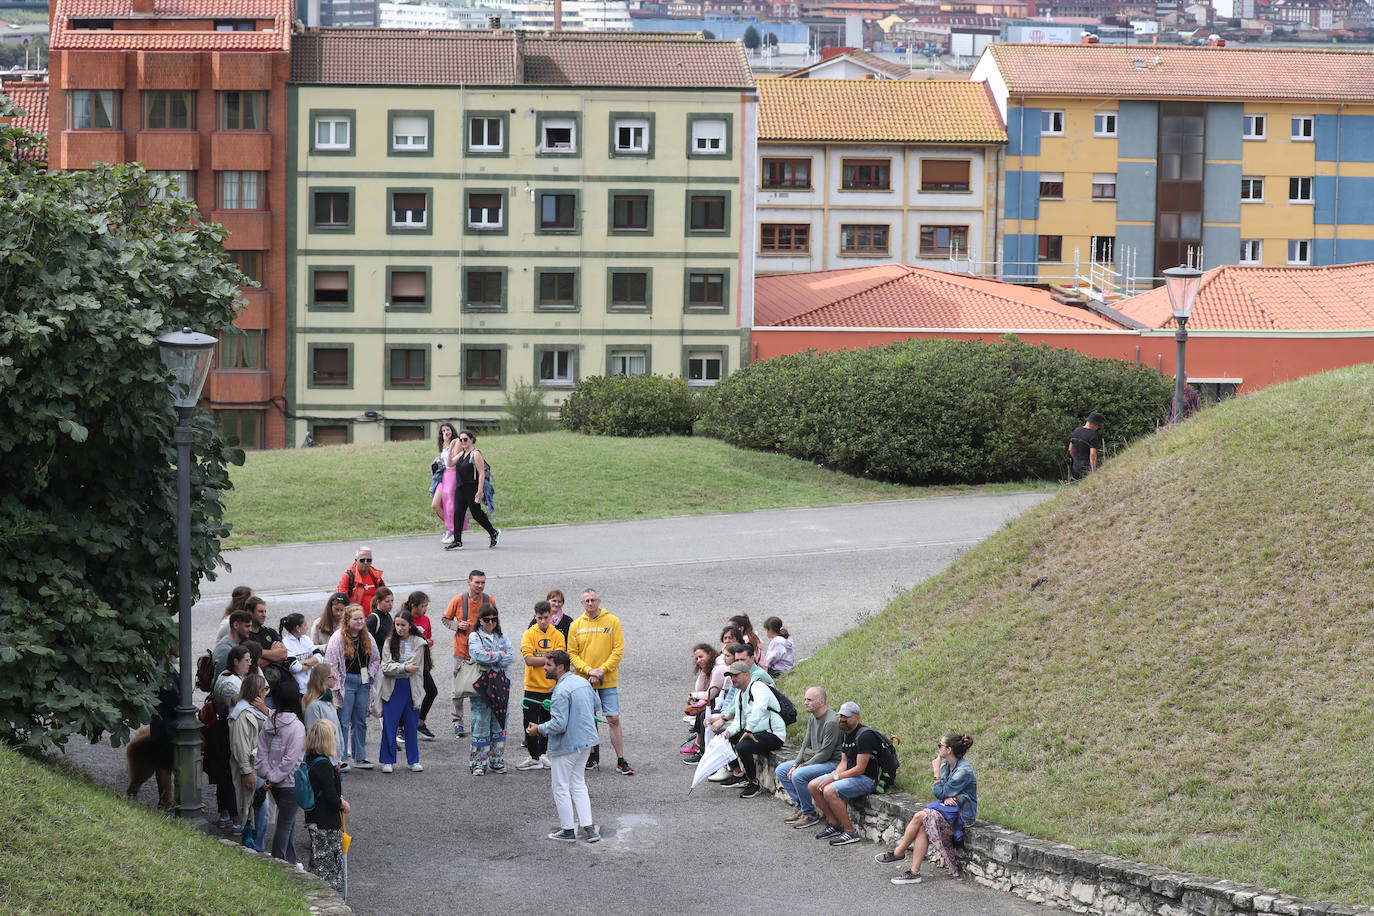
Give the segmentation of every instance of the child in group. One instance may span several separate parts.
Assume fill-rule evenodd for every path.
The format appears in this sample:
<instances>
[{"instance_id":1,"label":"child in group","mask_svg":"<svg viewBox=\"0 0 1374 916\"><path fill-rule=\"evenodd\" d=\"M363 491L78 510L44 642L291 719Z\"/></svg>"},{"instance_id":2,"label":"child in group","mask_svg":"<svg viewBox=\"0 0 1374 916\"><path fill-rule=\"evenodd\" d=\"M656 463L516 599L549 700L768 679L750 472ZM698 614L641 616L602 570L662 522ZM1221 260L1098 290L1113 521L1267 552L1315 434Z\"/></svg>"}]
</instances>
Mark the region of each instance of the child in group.
<instances>
[{"instance_id":1,"label":"child in group","mask_svg":"<svg viewBox=\"0 0 1374 916\"><path fill-rule=\"evenodd\" d=\"M763 665L770 675L775 677L781 673L790 670L794 667L793 644L788 631L778 616L770 616L764 623L765 636L770 640L763 659Z\"/></svg>"}]
</instances>

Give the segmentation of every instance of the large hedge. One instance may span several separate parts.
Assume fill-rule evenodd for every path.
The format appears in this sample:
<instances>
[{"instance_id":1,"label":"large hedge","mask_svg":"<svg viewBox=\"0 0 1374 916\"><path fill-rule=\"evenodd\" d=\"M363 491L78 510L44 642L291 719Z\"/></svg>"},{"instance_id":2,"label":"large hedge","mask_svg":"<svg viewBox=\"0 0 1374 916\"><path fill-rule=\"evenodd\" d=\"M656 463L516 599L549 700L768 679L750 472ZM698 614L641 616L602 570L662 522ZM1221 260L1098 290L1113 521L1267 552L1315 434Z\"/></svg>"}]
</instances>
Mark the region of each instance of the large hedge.
<instances>
[{"instance_id":1,"label":"large hedge","mask_svg":"<svg viewBox=\"0 0 1374 916\"><path fill-rule=\"evenodd\" d=\"M1070 350L1024 344L1010 335L996 344L918 339L873 349L787 355L742 368L716 385L704 417L704 432L738 446L779 452L858 475L913 484L971 482L1060 477L1066 472L1068 436L1090 410L1102 411L1105 452L1158 427L1166 410L1173 383L1154 369L1121 361L1094 358Z\"/></svg>"},{"instance_id":2,"label":"large hedge","mask_svg":"<svg viewBox=\"0 0 1374 916\"><path fill-rule=\"evenodd\" d=\"M0 740L36 749L65 743L73 734L120 743L149 716L176 643L175 413L154 338L185 326L214 333L230 325L237 307L239 274L222 250L223 229L200 222L193 202L157 199L139 166L102 167L82 172L45 172L30 154L38 141L17 128L0 123L0 360L0 462L7 475L0 493ZM223 525L219 493L228 486L227 466L243 454L225 446L209 413L198 411L194 421L192 484L192 582L218 566ZM12 104L0 96L0 116L13 113Z\"/></svg>"},{"instance_id":3,"label":"large hedge","mask_svg":"<svg viewBox=\"0 0 1374 916\"><path fill-rule=\"evenodd\" d=\"M601 435L636 437L663 435L690 435L700 411L698 398L683 379L648 374L632 376L595 376L583 379L560 407L560 423L570 431Z\"/></svg>"}]
</instances>

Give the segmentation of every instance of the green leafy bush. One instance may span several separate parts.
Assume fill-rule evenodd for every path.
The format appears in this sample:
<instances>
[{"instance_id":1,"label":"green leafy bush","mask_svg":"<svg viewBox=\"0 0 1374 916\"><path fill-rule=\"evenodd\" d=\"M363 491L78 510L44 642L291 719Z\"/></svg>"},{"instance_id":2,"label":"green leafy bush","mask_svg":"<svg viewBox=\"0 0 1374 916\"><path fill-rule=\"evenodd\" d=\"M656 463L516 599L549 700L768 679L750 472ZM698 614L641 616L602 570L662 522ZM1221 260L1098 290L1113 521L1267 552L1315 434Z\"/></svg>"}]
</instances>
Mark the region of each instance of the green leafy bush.
<instances>
[{"instance_id":1,"label":"green leafy bush","mask_svg":"<svg viewBox=\"0 0 1374 916\"><path fill-rule=\"evenodd\" d=\"M661 435L690 435L700 411L697 397L683 379L652 375L622 376L592 376L583 380L561 406L560 421L564 429L598 435L637 437Z\"/></svg>"},{"instance_id":2,"label":"green leafy bush","mask_svg":"<svg viewBox=\"0 0 1374 916\"><path fill-rule=\"evenodd\" d=\"M544 403L544 392L534 384L527 382L519 382L511 387L506 394L506 418L501 424L503 431L519 434L545 432L554 428L555 424Z\"/></svg>"},{"instance_id":3,"label":"green leafy bush","mask_svg":"<svg viewBox=\"0 0 1374 916\"><path fill-rule=\"evenodd\" d=\"M1121 361L1093 358L1071 350L1024 344L1010 335L998 344L941 340L914 340L871 349L787 355L745 367L718 383L704 409L703 432L741 447L776 451L857 475L913 484L976 482L1062 476L1067 466L1067 438L1091 409L1104 413L1104 452L1155 429L1166 411L1173 383L1153 369Z\"/></svg>"},{"instance_id":4,"label":"green leafy bush","mask_svg":"<svg viewBox=\"0 0 1374 916\"><path fill-rule=\"evenodd\" d=\"M174 584L177 578L175 413L154 338L185 326L212 333L229 325L235 314L240 279L221 248L225 230L200 222L193 202L153 199L144 171L135 165L51 174L21 155L36 142L16 127L0 126L0 318L0 464L8 470L0 495L0 697L0 741L35 748L61 745L73 735L124 742L131 728L147 721L176 642ZM227 465L242 462L242 453L225 446L211 417L201 410L193 420L192 513L192 583L220 565L220 536L226 535L219 494L228 488ZM0 96L0 116L14 113L12 104Z\"/></svg>"}]
</instances>

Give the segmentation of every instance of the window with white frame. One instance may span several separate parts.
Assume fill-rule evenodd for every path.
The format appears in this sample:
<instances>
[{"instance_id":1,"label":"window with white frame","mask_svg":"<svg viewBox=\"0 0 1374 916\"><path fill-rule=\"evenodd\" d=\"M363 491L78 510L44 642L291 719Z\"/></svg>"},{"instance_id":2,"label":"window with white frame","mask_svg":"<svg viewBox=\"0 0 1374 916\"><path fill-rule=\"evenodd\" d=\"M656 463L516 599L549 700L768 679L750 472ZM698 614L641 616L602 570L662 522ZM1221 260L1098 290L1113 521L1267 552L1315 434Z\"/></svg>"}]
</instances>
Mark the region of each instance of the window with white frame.
<instances>
[{"instance_id":1,"label":"window with white frame","mask_svg":"<svg viewBox=\"0 0 1374 916\"><path fill-rule=\"evenodd\" d=\"M116 129L120 127L119 112L119 92L111 90L73 90L68 93L69 105L69 124L72 129Z\"/></svg>"},{"instance_id":2,"label":"window with white frame","mask_svg":"<svg viewBox=\"0 0 1374 916\"><path fill-rule=\"evenodd\" d=\"M1289 202L1298 203L1312 203L1312 187L1313 179L1309 177L1290 177Z\"/></svg>"},{"instance_id":3,"label":"window with white frame","mask_svg":"<svg viewBox=\"0 0 1374 916\"><path fill-rule=\"evenodd\" d=\"M429 121L427 117L407 116L394 117L392 124L392 150L398 152L423 152L429 150Z\"/></svg>"},{"instance_id":4,"label":"window with white frame","mask_svg":"<svg viewBox=\"0 0 1374 916\"><path fill-rule=\"evenodd\" d=\"M503 121L500 117L473 116L468 118L468 138L470 151L487 152L498 152L504 150Z\"/></svg>"},{"instance_id":5,"label":"window with white frame","mask_svg":"<svg viewBox=\"0 0 1374 916\"><path fill-rule=\"evenodd\" d=\"M348 150L350 146L350 119L346 116L320 116L315 119L314 126L314 149L319 150L331 151L336 150Z\"/></svg>"},{"instance_id":6,"label":"window with white frame","mask_svg":"<svg viewBox=\"0 0 1374 916\"><path fill-rule=\"evenodd\" d=\"M727 151L726 139L727 131L727 122L722 119L696 119L691 122L691 151L698 155L725 155Z\"/></svg>"},{"instance_id":7,"label":"window with white frame","mask_svg":"<svg viewBox=\"0 0 1374 916\"><path fill-rule=\"evenodd\" d=\"M1312 141L1314 138L1314 116L1293 116L1291 119L1291 139L1297 141Z\"/></svg>"},{"instance_id":8,"label":"window with white frame","mask_svg":"<svg viewBox=\"0 0 1374 916\"><path fill-rule=\"evenodd\" d=\"M174 199L188 199L194 196L193 183L194 173L189 171L159 170L149 170L147 174L150 178L167 180L170 185L166 188L154 188L151 196L155 199L169 198Z\"/></svg>"},{"instance_id":9,"label":"window with white frame","mask_svg":"<svg viewBox=\"0 0 1374 916\"><path fill-rule=\"evenodd\" d=\"M1266 138L1266 116L1257 114L1244 114L1243 119L1243 140L1261 140Z\"/></svg>"},{"instance_id":10,"label":"window with white frame","mask_svg":"<svg viewBox=\"0 0 1374 916\"><path fill-rule=\"evenodd\" d=\"M1117 121L1118 113L1114 111L1099 111L1094 113L1094 137L1117 137Z\"/></svg>"},{"instance_id":11,"label":"window with white frame","mask_svg":"<svg viewBox=\"0 0 1374 916\"><path fill-rule=\"evenodd\" d=\"M573 153L577 152L576 121L571 118L548 118L541 121L540 150L544 152Z\"/></svg>"},{"instance_id":12,"label":"window with white frame","mask_svg":"<svg viewBox=\"0 0 1374 916\"><path fill-rule=\"evenodd\" d=\"M688 351L687 358L688 384L694 386L706 386L713 385L722 378L723 358L721 351L711 350Z\"/></svg>"},{"instance_id":13,"label":"window with white frame","mask_svg":"<svg viewBox=\"0 0 1374 916\"><path fill-rule=\"evenodd\" d=\"M1262 240L1258 239L1242 239L1240 243L1240 252L1239 263L1244 264L1258 264L1262 263Z\"/></svg>"},{"instance_id":14,"label":"window with white frame","mask_svg":"<svg viewBox=\"0 0 1374 916\"><path fill-rule=\"evenodd\" d=\"M626 376L644 375L647 371L647 354L644 350L613 351L610 355L608 361L608 374L613 376L617 375Z\"/></svg>"},{"instance_id":15,"label":"window with white frame","mask_svg":"<svg viewBox=\"0 0 1374 916\"><path fill-rule=\"evenodd\" d=\"M222 171L217 174L218 183L217 196L217 208L227 210L253 210L262 209L261 189L263 185L262 178L263 173L252 171Z\"/></svg>"},{"instance_id":16,"label":"window with white frame","mask_svg":"<svg viewBox=\"0 0 1374 916\"><path fill-rule=\"evenodd\" d=\"M617 153L645 153L649 152L650 134L650 127L647 119L632 119L630 120L617 120L614 125L615 141L615 149Z\"/></svg>"},{"instance_id":17,"label":"window with white frame","mask_svg":"<svg viewBox=\"0 0 1374 916\"><path fill-rule=\"evenodd\" d=\"M396 228L403 228L412 229L423 228L427 226L427 195L422 192L392 192L392 206L391 225Z\"/></svg>"},{"instance_id":18,"label":"window with white frame","mask_svg":"<svg viewBox=\"0 0 1374 916\"><path fill-rule=\"evenodd\" d=\"M1043 200L1058 200L1064 198L1064 173L1041 172L1039 178L1039 198Z\"/></svg>"},{"instance_id":19,"label":"window with white frame","mask_svg":"<svg viewBox=\"0 0 1374 916\"><path fill-rule=\"evenodd\" d=\"M539 369L539 380L541 384L550 385L572 385L574 381L574 374L573 370L575 353L574 349L551 349L540 352Z\"/></svg>"},{"instance_id":20,"label":"window with white frame","mask_svg":"<svg viewBox=\"0 0 1374 916\"><path fill-rule=\"evenodd\" d=\"M1064 134L1065 114L1064 110L1041 110L1041 127L1040 132L1042 136L1058 136Z\"/></svg>"},{"instance_id":21,"label":"window with white frame","mask_svg":"<svg viewBox=\"0 0 1374 916\"><path fill-rule=\"evenodd\" d=\"M498 229L503 226L502 195L498 193L485 193L469 192L468 197L468 227L476 229Z\"/></svg>"},{"instance_id":22,"label":"window with white frame","mask_svg":"<svg viewBox=\"0 0 1374 916\"><path fill-rule=\"evenodd\" d=\"M1243 176L1241 180L1241 189L1240 200L1247 202L1260 202L1264 200L1264 181L1263 177Z\"/></svg>"},{"instance_id":23,"label":"window with white frame","mask_svg":"<svg viewBox=\"0 0 1374 916\"><path fill-rule=\"evenodd\" d=\"M1311 241L1306 239L1288 240L1288 249L1287 264L1292 265L1309 265L1311 261Z\"/></svg>"},{"instance_id":24,"label":"window with white frame","mask_svg":"<svg viewBox=\"0 0 1374 916\"><path fill-rule=\"evenodd\" d=\"M1117 177L1116 173L1094 173L1092 177L1092 200L1115 200Z\"/></svg>"}]
</instances>

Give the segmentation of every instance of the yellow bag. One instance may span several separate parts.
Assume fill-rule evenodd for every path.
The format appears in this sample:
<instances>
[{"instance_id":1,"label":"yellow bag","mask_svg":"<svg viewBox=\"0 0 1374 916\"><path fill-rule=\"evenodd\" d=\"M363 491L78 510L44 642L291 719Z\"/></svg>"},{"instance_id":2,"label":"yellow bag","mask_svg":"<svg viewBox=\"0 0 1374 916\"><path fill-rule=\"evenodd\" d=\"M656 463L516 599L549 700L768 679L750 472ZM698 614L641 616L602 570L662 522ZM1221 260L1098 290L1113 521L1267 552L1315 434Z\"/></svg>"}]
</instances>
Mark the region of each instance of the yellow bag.
<instances>
[{"instance_id":1,"label":"yellow bag","mask_svg":"<svg viewBox=\"0 0 1374 916\"><path fill-rule=\"evenodd\" d=\"M343 854L347 854L351 843L351 837L346 830L346 816L341 815L341 846Z\"/></svg>"}]
</instances>

